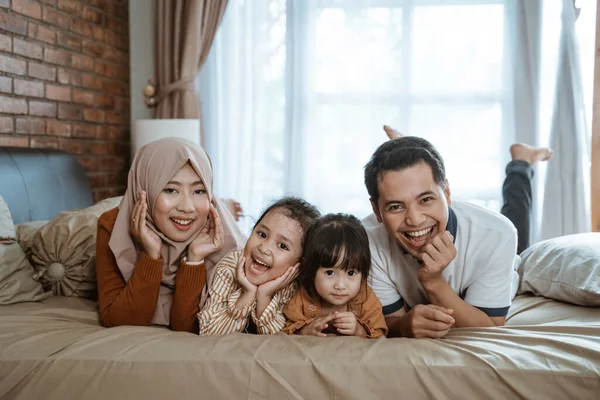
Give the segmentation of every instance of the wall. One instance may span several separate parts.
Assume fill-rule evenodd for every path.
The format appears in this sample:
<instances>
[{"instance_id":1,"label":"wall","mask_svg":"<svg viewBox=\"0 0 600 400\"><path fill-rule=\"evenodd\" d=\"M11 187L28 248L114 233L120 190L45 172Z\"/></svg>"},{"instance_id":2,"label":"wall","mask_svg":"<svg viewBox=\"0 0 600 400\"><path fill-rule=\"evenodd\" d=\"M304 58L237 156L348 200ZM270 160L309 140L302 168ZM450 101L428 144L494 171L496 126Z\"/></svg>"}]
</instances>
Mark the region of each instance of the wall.
<instances>
[{"instance_id":1,"label":"wall","mask_svg":"<svg viewBox=\"0 0 600 400\"><path fill-rule=\"evenodd\" d=\"M156 84L155 73L155 17L154 12L155 4L155 0L130 0L129 5L129 25L130 61L131 71L135 71L131 76L130 86L131 100L131 122L140 119L151 119L153 116L153 110L145 106L144 102L143 89L149 78Z\"/></svg>"},{"instance_id":2,"label":"wall","mask_svg":"<svg viewBox=\"0 0 600 400\"><path fill-rule=\"evenodd\" d=\"M129 51L128 2L124 0L0 0L0 146L12 146L60 149L77 155L88 174L96 200L121 194L124 190L129 154Z\"/></svg>"}]
</instances>

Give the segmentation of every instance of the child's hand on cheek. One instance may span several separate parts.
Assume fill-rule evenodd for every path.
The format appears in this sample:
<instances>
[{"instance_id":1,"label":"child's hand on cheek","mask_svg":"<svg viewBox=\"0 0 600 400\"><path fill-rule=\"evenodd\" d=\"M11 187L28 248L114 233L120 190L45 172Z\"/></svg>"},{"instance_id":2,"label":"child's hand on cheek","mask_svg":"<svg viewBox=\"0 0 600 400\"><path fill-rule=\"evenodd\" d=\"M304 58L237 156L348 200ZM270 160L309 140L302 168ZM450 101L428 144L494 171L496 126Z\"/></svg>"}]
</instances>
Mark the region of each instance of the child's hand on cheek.
<instances>
[{"instance_id":1,"label":"child's hand on cheek","mask_svg":"<svg viewBox=\"0 0 600 400\"><path fill-rule=\"evenodd\" d=\"M242 288L243 292L248 293L252 293L253 295L256 293L257 287L250 282L247 278L245 274L245 262L246 260L244 256L242 256L238 263L236 270L236 278L238 282Z\"/></svg>"},{"instance_id":2,"label":"child's hand on cheek","mask_svg":"<svg viewBox=\"0 0 600 400\"><path fill-rule=\"evenodd\" d=\"M344 335L355 336L366 336L364 329L358 322L356 316L353 312L337 312L333 313L333 325L337 330L340 334Z\"/></svg>"},{"instance_id":3,"label":"child's hand on cheek","mask_svg":"<svg viewBox=\"0 0 600 400\"><path fill-rule=\"evenodd\" d=\"M298 334L303 335L309 335L321 337L326 337L327 335L321 331L325 330L328 326L328 323L334 318L334 314L331 313L323 317L317 318L310 323L311 324L306 325L298 331Z\"/></svg>"},{"instance_id":4,"label":"child's hand on cheek","mask_svg":"<svg viewBox=\"0 0 600 400\"><path fill-rule=\"evenodd\" d=\"M285 273L279 277L263 284L258 287L258 295L266 297L271 297L278 291L286 287L298 277L299 267L300 263L296 263L295 265L287 269Z\"/></svg>"}]
</instances>

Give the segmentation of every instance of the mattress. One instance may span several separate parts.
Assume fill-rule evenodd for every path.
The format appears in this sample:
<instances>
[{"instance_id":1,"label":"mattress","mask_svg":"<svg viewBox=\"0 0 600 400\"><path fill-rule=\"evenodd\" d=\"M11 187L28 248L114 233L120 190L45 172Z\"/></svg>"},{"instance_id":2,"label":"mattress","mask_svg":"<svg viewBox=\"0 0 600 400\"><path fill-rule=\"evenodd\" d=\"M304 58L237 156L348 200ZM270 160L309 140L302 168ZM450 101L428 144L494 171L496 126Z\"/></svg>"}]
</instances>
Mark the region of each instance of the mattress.
<instances>
[{"instance_id":1,"label":"mattress","mask_svg":"<svg viewBox=\"0 0 600 400\"><path fill-rule=\"evenodd\" d=\"M285 335L263 336L236 334L220 337L200 337L156 327L120 327L107 329L99 326L96 302L77 298L55 297L39 303L25 303L0 307L0 399L165 399L170 398L243 399L374 399L379 398L434 399L598 399L600 395L600 308L580 307L538 297L520 296L514 301L506 327L453 329L444 339L385 339L290 337Z\"/></svg>"}]
</instances>

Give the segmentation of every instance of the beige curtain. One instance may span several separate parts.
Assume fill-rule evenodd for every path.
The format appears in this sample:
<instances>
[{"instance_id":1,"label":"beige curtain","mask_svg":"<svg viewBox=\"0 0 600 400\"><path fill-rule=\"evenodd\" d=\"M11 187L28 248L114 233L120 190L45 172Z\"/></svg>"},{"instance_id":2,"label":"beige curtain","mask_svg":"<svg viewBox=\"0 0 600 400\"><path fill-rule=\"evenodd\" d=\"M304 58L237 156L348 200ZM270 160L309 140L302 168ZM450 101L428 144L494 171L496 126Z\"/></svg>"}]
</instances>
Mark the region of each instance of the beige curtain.
<instances>
[{"instance_id":1,"label":"beige curtain","mask_svg":"<svg viewBox=\"0 0 600 400\"><path fill-rule=\"evenodd\" d=\"M195 81L196 77L207 58L214 38L225 11L228 0L156 0L156 16L157 26L156 35L157 96L155 97L156 107L155 118L167 119L180 118L201 118L200 100L197 93Z\"/></svg>"}]
</instances>

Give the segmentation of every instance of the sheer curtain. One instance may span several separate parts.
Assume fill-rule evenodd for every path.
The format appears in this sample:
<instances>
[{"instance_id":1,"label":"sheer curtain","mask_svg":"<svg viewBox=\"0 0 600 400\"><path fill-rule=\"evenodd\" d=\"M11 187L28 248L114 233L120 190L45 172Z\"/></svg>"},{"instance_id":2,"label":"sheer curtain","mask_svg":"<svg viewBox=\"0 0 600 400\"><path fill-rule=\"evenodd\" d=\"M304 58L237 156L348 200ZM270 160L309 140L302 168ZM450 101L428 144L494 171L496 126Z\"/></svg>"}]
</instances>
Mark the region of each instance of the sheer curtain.
<instances>
[{"instance_id":1,"label":"sheer curtain","mask_svg":"<svg viewBox=\"0 0 600 400\"><path fill-rule=\"evenodd\" d=\"M501 207L501 188L506 163L509 159L508 146L517 139L543 145L541 130L545 123L541 113L545 72L539 73L545 59L542 50L543 0L287 0L230 0L227 11L200 79L209 152L215 163L216 179L221 195L235 198L242 202L249 216L255 216L273 198L287 193L299 195L314 203L324 212L350 212L361 218L371 211L363 180L363 167L376 147L386 139L381 125L392 125L404 133L425 137L437 146L444 157L453 198L470 201L495 210ZM530 73L520 68L527 62ZM523 40L525 34L532 34L529 41Z\"/></svg>"}]
</instances>

